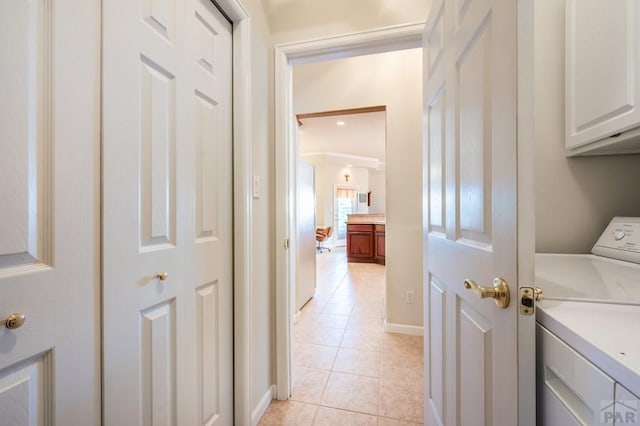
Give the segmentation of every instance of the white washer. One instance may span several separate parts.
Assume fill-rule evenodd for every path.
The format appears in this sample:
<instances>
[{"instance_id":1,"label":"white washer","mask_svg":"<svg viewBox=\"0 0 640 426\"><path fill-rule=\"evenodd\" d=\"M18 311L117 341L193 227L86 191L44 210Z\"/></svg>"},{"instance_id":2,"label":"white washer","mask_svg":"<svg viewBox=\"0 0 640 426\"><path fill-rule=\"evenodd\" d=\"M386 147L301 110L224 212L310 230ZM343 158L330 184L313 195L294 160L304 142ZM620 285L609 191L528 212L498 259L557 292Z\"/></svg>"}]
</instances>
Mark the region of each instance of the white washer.
<instances>
[{"instance_id":1,"label":"white washer","mask_svg":"<svg viewBox=\"0 0 640 426\"><path fill-rule=\"evenodd\" d=\"M589 400L595 378L601 378L609 383L607 392L611 394L620 386L636 395L640 395L640 341L638 337L640 324L640 218L614 217L592 249L592 254L535 254L536 286L543 290L543 300L536 304L536 319L543 328L539 327L537 345L539 416L549 424L571 424L557 419L580 419L579 412L588 406L590 414L598 415L608 396ZM552 347L552 339L539 336L556 336L561 342ZM597 368L587 368L582 358L586 359ZM583 393L579 385L586 384ZM557 349L566 346L564 352Z\"/></svg>"},{"instance_id":2,"label":"white washer","mask_svg":"<svg viewBox=\"0 0 640 426\"><path fill-rule=\"evenodd\" d=\"M562 300L634 305L640 305L640 218L614 217L592 249L592 254L536 254L535 260L536 286L543 290L545 300Z\"/></svg>"}]
</instances>

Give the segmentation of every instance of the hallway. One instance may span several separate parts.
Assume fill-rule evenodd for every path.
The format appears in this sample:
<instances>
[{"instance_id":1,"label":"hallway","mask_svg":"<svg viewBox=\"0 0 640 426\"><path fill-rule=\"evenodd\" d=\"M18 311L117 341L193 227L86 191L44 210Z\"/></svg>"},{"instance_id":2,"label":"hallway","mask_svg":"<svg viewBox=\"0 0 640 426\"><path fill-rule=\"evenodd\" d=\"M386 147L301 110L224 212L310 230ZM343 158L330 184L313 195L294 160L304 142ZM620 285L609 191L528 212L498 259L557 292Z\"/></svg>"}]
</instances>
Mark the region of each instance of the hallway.
<instances>
[{"instance_id":1,"label":"hallway","mask_svg":"<svg viewBox=\"0 0 640 426\"><path fill-rule=\"evenodd\" d=\"M410 425L423 423L423 350L422 337L388 333L383 333L383 310L385 267L377 264L347 264L344 246L317 255L317 284L316 295L303 309L295 326L293 388L291 401L273 401L258 425L264 426L277 425Z\"/></svg>"}]
</instances>

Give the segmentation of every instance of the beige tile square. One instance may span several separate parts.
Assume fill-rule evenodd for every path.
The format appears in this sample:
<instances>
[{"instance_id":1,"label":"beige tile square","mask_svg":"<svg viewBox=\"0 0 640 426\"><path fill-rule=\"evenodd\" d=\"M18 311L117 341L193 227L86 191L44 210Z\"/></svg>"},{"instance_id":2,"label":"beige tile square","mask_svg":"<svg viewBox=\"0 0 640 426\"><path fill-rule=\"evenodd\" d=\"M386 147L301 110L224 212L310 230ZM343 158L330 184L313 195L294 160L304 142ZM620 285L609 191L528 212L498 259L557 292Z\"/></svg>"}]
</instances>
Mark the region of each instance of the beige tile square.
<instances>
[{"instance_id":1,"label":"beige tile square","mask_svg":"<svg viewBox=\"0 0 640 426\"><path fill-rule=\"evenodd\" d=\"M379 382L377 378L332 372L329 378L322 401L322 405L335 408L340 408L363 413L376 415L378 410L378 394Z\"/></svg>"},{"instance_id":2,"label":"beige tile square","mask_svg":"<svg viewBox=\"0 0 640 426\"><path fill-rule=\"evenodd\" d=\"M294 401L281 401L273 400L257 426L297 426L312 425L317 410L317 406Z\"/></svg>"},{"instance_id":3,"label":"beige tile square","mask_svg":"<svg viewBox=\"0 0 640 426\"><path fill-rule=\"evenodd\" d=\"M300 367L327 370L331 369L337 353L338 348L329 346L301 343L294 343L294 365Z\"/></svg>"},{"instance_id":4,"label":"beige tile square","mask_svg":"<svg viewBox=\"0 0 640 426\"><path fill-rule=\"evenodd\" d=\"M342 339L341 347L355 349L371 351L380 351L381 349L382 333L378 332L360 332L346 331Z\"/></svg>"},{"instance_id":5,"label":"beige tile square","mask_svg":"<svg viewBox=\"0 0 640 426\"><path fill-rule=\"evenodd\" d=\"M413 426L423 424L421 423L417 423L400 420L387 418L383 417L379 417L378 420L378 426Z\"/></svg>"},{"instance_id":6,"label":"beige tile square","mask_svg":"<svg viewBox=\"0 0 640 426\"><path fill-rule=\"evenodd\" d=\"M295 341L299 343L309 343L330 346L339 346L341 342L344 333L344 329L321 327L315 327L310 326L306 327L295 327L294 335L295 337Z\"/></svg>"},{"instance_id":7,"label":"beige tile square","mask_svg":"<svg viewBox=\"0 0 640 426\"><path fill-rule=\"evenodd\" d=\"M383 333L382 340L381 376L387 378L391 378L400 376L415 377L424 375L424 366L423 337L388 333Z\"/></svg>"},{"instance_id":8,"label":"beige tile square","mask_svg":"<svg viewBox=\"0 0 640 426\"><path fill-rule=\"evenodd\" d=\"M335 426L339 425L348 426L377 426L377 418L374 416L347 411L340 410L323 407L319 407L315 418L314 426Z\"/></svg>"},{"instance_id":9,"label":"beige tile square","mask_svg":"<svg viewBox=\"0 0 640 426\"><path fill-rule=\"evenodd\" d=\"M328 303L341 304L349 304L353 305L355 301L355 298L353 294L344 295L340 294L336 294L334 293L330 298L328 302Z\"/></svg>"},{"instance_id":10,"label":"beige tile square","mask_svg":"<svg viewBox=\"0 0 640 426\"><path fill-rule=\"evenodd\" d=\"M344 348L340 348L333 366L333 371L343 372L348 373L374 377L379 377L380 369L380 353L373 351L365 351L354 349Z\"/></svg>"},{"instance_id":11,"label":"beige tile square","mask_svg":"<svg viewBox=\"0 0 640 426\"><path fill-rule=\"evenodd\" d=\"M350 315L354 305L350 303L346 304L340 303L341 304L335 303L327 303L322 311L323 314L338 315L346 315L346 316Z\"/></svg>"},{"instance_id":12,"label":"beige tile square","mask_svg":"<svg viewBox=\"0 0 640 426\"><path fill-rule=\"evenodd\" d=\"M406 368L402 365L391 365L381 362L380 375L381 378L392 380L400 383L409 389L414 392L420 393L424 393L424 379L423 368Z\"/></svg>"},{"instance_id":13,"label":"beige tile square","mask_svg":"<svg viewBox=\"0 0 640 426\"><path fill-rule=\"evenodd\" d=\"M344 315L338 315L324 314L324 313L319 315L315 320L318 327L340 328L344 330L347 326L348 320L349 322L349 317Z\"/></svg>"},{"instance_id":14,"label":"beige tile square","mask_svg":"<svg viewBox=\"0 0 640 426\"><path fill-rule=\"evenodd\" d=\"M386 417L410 421L422 424L424 416L423 397L423 392L415 392L409 387L400 382L387 379L380 379L379 404L379 415Z\"/></svg>"},{"instance_id":15,"label":"beige tile square","mask_svg":"<svg viewBox=\"0 0 640 426\"><path fill-rule=\"evenodd\" d=\"M292 394L291 399L297 401L317 404L320 403L329 375L329 371L305 368L301 367L295 367L293 370Z\"/></svg>"},{"instance_id":16,"label":"beige tile square","mask_svg":"<svg viewBox=\"0 0 640 426\"><path fill-rule=\"evenodd\" d=\"M352 315L362 317L369 317L373 318L382 319L382 304L379 302L370 302L365 299L362 301L358 300L353 308Z\"/></svg>"},{"instance_id":17,"label":"beige tile square","mask_svg":"<svg viewBox=\"0 0 640 426\"><path fill-rule=\"evenodd\" d=\"M308 327L321 327L334 328L345 329L347 325L349 318L348 316L340 315L322 314L314 313L311 315L307 316L299 321L295 326Z\"/></svg>"},{"instance_id":18,"label":"beige tile square","mask_svg":"<svg viewBox=\"0 0 640 426\"><path fill-rule=\"evenodd\" d=\"M424 342L423 336L419 336L391 333L384 333L383 338L383 349L388 351L401 352L406 354L422 356L424 352L423 346Z\"/></svg>"},{"instance_id":19,"label":"beige tile square","mask_svg":"<svg viewBox=\"0 0 640 426\"><path fill-rule=\"evenodd\" d=\"M360 332L364 333L371 332L382 332L383 329L382 324L382 318L372 318L365 316L351 315L349 322L347 326L347 331L354 332Z\"/></svg>"}]
</instances>

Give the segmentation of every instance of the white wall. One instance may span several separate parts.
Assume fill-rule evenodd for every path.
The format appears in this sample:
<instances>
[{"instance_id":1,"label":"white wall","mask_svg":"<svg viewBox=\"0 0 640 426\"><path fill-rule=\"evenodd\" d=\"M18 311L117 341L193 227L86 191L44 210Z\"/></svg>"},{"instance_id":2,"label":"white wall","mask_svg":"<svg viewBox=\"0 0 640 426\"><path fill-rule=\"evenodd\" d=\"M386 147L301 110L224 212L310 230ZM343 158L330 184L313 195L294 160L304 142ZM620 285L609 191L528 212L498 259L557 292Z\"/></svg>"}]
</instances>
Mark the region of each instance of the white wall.
<instances>
[{"instance_id":1,"label":"white wall","mask_svg":"<svg viewBox=\"0 0 640 426\"><path fill-rule=\"evenodd\" d=\"M252 126L251 130L252 146L252 175L261 176L261 198L252 200L253 230L252 234L253 270L251 288L252 317L251 348L251 389L247 390L251 396L251 406L254 410L270 389L275 380L275 284L274 225L275 221L274 208L275 186L274 171L273 88L274 84L273 47L265 14L260 0L242 0L251 18L251 53L252 69L250 85L252 90L251 107Z\"/></svg>"},{"instance_id":2,"label":"white wall","mask_svg":"<svg viewBox=\"0 0 640 426\"><path fill-rule=\"evenodd\" d=\"M564 150L564 11L565 5L563 0L536 0L535 73L536 96L535 105L536 172L536 251L541 252L588 253L600 234L613 216L640 216L640 199L635 188L640 180L640 155L566 158Z\"/></svg>"},{"instance_id":3,"label":"white wall","mask_svg":"<svg viewBox=\"0 0 640 426\"><path fill-rule=\"evenodd\" d=\"M407 23L423 22L426 18L428 1L424 0L287 0L264 0L263 2L268 12L274 42L278 44L290 41L299 41L323 37L334 34L345 34L368 29L379 28Z\"/></svg>"},{"instance_id":4,"label":"white wall","mask_svg":"<svg viewBox=\"0 0 640 426\"><path fill-rule=\"evenodd\" d=\"M294 114L380 105L387 105L386 187L386 229L387 321L391 323L422 326L422 98L422 49L409 50L294 66L293 77ZM405 304L404 295L408 289L415 292L416 304Z\"/></svg>"},{"instance_id":5,"label":"white wall","mask_svg":"<svg viewBox=\"0 0 640 426\"><path fill-rule=\"evenodd\" d=\"M386 187L385 183L386 175L384 171L370 171L369 176L369 189L371 192L371 204L369 208L369 213L378 213L385 214L385 207Z\"/></svg>"},{"instance_id":6,"label":"white wall","mask_svg":"<svg viewBox=\"0 0 640 426\"><path fill-rule=\"evenodd\" d=\"M316 222L318 226L335 226L334 221L334 189L335 185L355 187L359 193L367 193L369 186L369 174L367 169L359 168L351 168L330 164L315 164L315 171L316 193ZM358 206L358 213L367 213L366 204ZM347 171L350 175L349 182L346 182L344 176Z\"/></svg>"}]
</instances>

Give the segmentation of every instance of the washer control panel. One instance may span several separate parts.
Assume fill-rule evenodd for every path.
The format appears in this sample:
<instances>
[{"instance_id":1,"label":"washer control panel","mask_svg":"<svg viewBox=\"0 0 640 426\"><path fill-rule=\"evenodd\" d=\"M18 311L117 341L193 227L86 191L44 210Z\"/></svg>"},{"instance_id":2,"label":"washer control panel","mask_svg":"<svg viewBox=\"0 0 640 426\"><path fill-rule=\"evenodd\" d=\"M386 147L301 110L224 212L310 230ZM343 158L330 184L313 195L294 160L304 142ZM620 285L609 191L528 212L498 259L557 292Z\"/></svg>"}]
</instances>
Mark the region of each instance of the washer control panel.
<instances>
[{"instance_id":1,"label":"washer control panel","mask_svg":"<svg viewBox=\"0 0 640 426\"><path fill-rule=\"evenodd\" d=\"M593 254L640 264L640 217L614 217L592 249Z\"/></svg>"}]
</instances>

